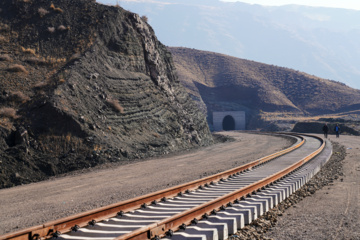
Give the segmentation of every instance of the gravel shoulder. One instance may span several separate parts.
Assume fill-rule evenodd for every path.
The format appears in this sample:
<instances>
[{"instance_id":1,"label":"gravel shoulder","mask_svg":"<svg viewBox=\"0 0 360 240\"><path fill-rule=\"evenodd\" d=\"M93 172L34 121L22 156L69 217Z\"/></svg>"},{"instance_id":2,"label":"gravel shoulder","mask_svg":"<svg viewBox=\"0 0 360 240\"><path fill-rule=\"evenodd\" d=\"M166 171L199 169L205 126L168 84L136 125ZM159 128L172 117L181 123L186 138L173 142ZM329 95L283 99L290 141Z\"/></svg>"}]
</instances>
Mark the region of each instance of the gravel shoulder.
<instances>
[{"instance_id":1,"label":"gravel shoulder","mask_svg":"<svg viewBox=\"0 0 360 240\"><path fill-rule=\"evenodd\" d=\"M114 203L204 177L244 164L283 149L292 145L292 140L280 137L239 132L227 132L223 134L233 137L236 141L221 143L179 154L154 159L150 159L127 164L109 164L98 168L87 170L83 172L79 171L68 175L41 182L0 190L0 234L16 231L50 221Z\"/></svg>"}]
</instances>

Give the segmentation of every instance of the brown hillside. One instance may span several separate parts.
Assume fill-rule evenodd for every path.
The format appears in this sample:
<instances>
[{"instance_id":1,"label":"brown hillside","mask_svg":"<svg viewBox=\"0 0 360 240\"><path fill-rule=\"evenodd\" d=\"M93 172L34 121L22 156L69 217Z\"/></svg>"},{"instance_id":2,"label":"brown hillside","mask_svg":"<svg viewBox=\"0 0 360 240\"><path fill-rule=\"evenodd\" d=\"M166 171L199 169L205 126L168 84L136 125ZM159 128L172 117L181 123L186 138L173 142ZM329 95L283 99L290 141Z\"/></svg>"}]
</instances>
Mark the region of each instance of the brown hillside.
<instances>
[{"instance_id":1,"label":"brown hillside","mask_svg":"<svg viewBox=\"0 0 360 240\"><path fill-rule=\"evenodd\" d=\"M177 79L173 71L174 67L170 53L157 39L151 27L147 24L146 19L118 7L102 5L90 0L58 0L54 1L42 0L1 0L0 5L0 183L0 188L36 181L73 170L88 168L105 162L120 162L187 149L212 143L212 138L205 119Z\"/></svg>"},{"instance_id":2,"label":"brown hillside","mask_svg":"<svg viewBox=\"0 0 360 240\"><path fill-rule=\"evenodd\" d=\"M177 48L173 47L169 50L172 52L175 64L180 79L193 97L200 101L200 105L206 105L208 112L208 116L211 121L211 111L246 110L251 116L255 116L260 110L263 112L290 112L302 115L314 115L355 110L360 108L360 91L349 87L341 83L323 79L297 71L289 69L236 58L216 53L184 48Z\"/></svg>"}]
</instances>

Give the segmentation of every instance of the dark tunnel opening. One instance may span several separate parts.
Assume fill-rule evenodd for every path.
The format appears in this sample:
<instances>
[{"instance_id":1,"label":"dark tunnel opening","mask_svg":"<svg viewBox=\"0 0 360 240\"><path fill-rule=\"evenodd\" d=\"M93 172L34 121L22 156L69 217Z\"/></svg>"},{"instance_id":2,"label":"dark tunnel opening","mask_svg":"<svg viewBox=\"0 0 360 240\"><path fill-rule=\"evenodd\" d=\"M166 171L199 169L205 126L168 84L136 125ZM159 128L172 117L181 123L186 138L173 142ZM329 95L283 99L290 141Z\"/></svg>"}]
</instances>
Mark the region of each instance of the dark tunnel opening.
<instances>
[{"instance_id":1,"label":"dark tunnel opening","mask_svg":"<svg viewBox=\"0 0 360 240\"><path fill-rule=\"evenodd\" d=\"M223 130L227 131L234 130L235 130L235 121L233 117L229 115L228 115L224 117L222 124Z\"/></svg>"}]
</instances>

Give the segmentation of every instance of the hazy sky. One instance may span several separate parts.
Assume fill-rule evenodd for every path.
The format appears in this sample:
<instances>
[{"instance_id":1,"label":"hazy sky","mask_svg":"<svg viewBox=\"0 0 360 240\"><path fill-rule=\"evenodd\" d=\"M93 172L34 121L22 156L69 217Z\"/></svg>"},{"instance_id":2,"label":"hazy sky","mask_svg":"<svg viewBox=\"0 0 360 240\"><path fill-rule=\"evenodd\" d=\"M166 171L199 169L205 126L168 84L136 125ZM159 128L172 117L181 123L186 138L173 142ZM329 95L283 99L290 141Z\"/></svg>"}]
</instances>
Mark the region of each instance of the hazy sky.
<instances>
[{"instance_id":1,"label":"hazy sky","mask_svg":"<svg viewBox=\"0 0 360 240\"><path fill-rule=\"evenodd\" d=\"M221 1L231 2L235 2L237 1L252 4L258 4L272 6L277 6L291 4L303 5L316 6L330 7L339 8L353 9L360 10L360 1L358 0L223 0Z\"/></svg>"}]
</instances>

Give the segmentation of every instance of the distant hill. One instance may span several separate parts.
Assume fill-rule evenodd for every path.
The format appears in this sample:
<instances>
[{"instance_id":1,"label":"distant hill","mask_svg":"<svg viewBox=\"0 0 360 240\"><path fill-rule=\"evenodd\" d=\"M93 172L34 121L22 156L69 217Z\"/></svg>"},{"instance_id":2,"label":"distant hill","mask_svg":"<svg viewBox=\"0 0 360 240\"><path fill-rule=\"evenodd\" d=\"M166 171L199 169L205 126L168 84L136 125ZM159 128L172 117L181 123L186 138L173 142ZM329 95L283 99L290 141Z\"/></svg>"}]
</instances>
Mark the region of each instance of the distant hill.
<instances>
[{"instance_id":1,"label":"distant hill","mask_svg":"<svg viewBox=\"0 0 360 240\"><path fill-rule=\"evenodd\" d=\"M290 68L318 76L324 78L343 82L352 87L360 89L360 40L360 11L341 9L291 5L279 7L266 7L259 5L252 5L239 2L225 2L218 0L167 0L145 1L122 0L120 4L126 9L147 16L159 39L167 46L185 47L221 53L237 57ZM116 0L97 0L99 1L116 3Z\"/></svg>"},{"instance_id":2,"label":"distant hill","mask_svg":"<svg viewBox=\"0 0 360 240\"><path fill-rule=\"evenodd\" d=\"M259 112L287 112L304 116L335 113L360 109L360 90L351 88L342 83L323 79L301 72L290 69L237 58L221 54L191 49L170 47L180 80L189 92L207 114L211 126L212 111L246 111L249 117L247 125L254 128L259 127L250 122L259 118Z\"/></svg>"}]
</instances>

